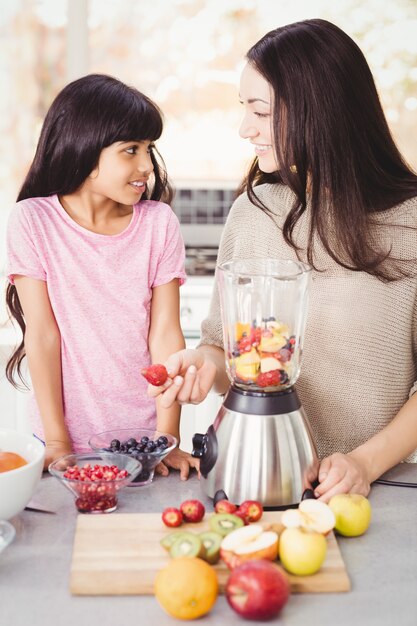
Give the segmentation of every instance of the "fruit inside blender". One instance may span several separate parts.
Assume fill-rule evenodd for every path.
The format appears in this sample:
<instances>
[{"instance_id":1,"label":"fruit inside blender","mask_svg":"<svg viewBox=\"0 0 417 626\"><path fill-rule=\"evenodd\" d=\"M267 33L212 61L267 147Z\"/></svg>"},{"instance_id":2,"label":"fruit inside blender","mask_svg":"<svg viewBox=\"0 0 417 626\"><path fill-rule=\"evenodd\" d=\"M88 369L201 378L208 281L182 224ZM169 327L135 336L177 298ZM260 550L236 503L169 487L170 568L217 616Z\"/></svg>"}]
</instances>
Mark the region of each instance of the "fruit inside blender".
<instances>
[{"instance_id":1,"label":"fruit inside blender","mask_svg":"<svg viewBox=\"0 0 417 626\"><path fill-rule=\"evenodd\" d=\"M293 382L295 371L293 357L296 345L296 338L288 326L272 316L257 324L255 320L251 323L236 322L233 330L234 344L228 354L228 361L231 375L235 384L246 389L271 392L280 391L289 387Z\"/></svg>"}]
</instances>

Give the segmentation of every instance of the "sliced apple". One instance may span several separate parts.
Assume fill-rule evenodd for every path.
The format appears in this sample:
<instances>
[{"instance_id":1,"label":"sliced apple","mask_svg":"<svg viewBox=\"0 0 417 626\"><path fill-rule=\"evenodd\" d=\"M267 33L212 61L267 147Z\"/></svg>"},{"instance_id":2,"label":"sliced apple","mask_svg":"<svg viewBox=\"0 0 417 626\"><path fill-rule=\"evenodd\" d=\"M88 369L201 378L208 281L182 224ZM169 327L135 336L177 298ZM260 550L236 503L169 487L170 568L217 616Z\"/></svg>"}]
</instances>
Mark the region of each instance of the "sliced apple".
<instances>
[{"instance_id":1,"label":"sliced apple","mask_svg":"<svg viewBox=\"0 0 417 626\"><path fill-rule=\"evenodd\" d=\"M251 351L245 352L238 356L235 359L237 363L249 365L247 364L258 364L260 361L260 357L256 349L251 347Z\"/></svg>"},{"instance_id":2,"label":"sliced apple","mask_svg":"<svg viewBox=\"0 0 417 626\"><path fill-rule=\"evenodd\" d=\"M276 370L282 368L281 362L277 359L269 356L270 357L262 358L260 364L260 369L262 373L263 373Z\"/></svg>"},{"instance_id":3,"label":"sliced apple","mask_svg":"<svg viewBox=\"0 0 417 626\"><path fill-rule=\"evenodd\" d=\"M287 528L303 528L303 529L317 532L326 535L334 528L336 521L333 512L328 505L320 501L312 499L306 499L300 503L298 509L289 509L284 512L281 518L282 524Z\"/></svg>"},{"instance_id":4,"label":"sliced apple","mask_svg":"<svg viewBox=\"0 0 417 626\"><path fill-rule=\"evenodd\" d=\"M288 340L283 336L279 334L277 334L270 337L262 336L259 348L261 352L266 352L271 353L278 352L281 348L285 346Z\"/></svg>"},{"instance_id":5,"label":"sliced apple","mask_svg":"<svg viewBox=\"0 0 417 626\"><path fill-rule=\"evenodd\" d=\"M223 539L220 549L220 556L231 570L244 562L253 559L276 560L278 552L278 533L271 531L265 531L261 525L256 524L252 524L233 531Z\"/></svg>"}]
</instances>

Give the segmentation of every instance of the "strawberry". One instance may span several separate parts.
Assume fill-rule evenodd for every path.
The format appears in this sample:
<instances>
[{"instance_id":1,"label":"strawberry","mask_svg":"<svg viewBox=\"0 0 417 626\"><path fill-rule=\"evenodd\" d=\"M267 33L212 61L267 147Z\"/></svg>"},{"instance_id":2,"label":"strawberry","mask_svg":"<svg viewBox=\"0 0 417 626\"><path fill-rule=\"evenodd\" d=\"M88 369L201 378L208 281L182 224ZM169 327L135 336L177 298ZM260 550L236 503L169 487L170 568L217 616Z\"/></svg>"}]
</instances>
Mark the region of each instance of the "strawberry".
<instances>
[{"instance_id":1,"label":"strawberry","mask_svg":"<svg viewBox=\"0 0 417 626\"><path fill-rule=\"evenodd\" d=\"M281 382L281 370L277 369L259 374L256 379L256 383L259 387L278 386Z\"/></svg>"},{"instance_id":2,"label":"strawberry","mask_svg":"<svg viewBox=\"0 0 417 626\"><path fill-rule=\"evenodd\" d=\"M154 386L159 386L163 385L166 381L168 377L168 373L164 365L160 364L156 364L141 370L141 373L150 384Z\"/></svg>"}]
</instances>

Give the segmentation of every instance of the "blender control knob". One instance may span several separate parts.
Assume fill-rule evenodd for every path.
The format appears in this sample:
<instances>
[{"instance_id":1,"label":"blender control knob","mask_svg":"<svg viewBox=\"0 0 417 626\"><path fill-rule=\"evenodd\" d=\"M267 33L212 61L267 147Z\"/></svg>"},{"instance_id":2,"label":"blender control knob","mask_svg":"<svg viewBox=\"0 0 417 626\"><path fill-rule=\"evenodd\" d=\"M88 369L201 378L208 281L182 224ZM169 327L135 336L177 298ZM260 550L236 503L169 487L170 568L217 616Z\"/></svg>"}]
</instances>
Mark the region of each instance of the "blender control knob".
<instances>
[{"instance_id":1,"label":"blender control knob","mask_svg":"<svg viewBox=\"0 0 417 626\"><path fill-rule=\"evenodd\" d=\"M311 499L315 499L314 491L311 489L308 488L303 492L301 500Z\"/></svg>"},{"instance_id":2,"label":"blender control knob","mask_svg":"<svg viewBox=\"0 0 417 626\"><path fill-rule=\"evenodd\" d=\"M201 458L206 450L206 435L199 433L195 433L192 439L192 443L193 447L191 454L194 457Z\"/></svg>"}]
</instances>

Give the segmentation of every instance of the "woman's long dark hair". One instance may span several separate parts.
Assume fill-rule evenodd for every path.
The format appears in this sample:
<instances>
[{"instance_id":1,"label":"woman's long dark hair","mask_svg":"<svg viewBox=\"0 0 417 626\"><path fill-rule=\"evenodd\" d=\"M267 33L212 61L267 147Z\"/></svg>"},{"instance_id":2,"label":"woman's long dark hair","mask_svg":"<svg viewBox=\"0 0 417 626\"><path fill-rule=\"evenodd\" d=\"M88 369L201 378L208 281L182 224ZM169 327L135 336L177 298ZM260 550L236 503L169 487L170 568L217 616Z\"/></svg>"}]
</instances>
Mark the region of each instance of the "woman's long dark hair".
<instances>
[{"instance_id":1,"label":"woman's long dark hair","mask_svg":"<svg viewBox=\"0 0 417 626\"><path fill-rule=\"evenodd\" d=\"M18 195L17 201L29 198L71 194L79 188L98 164L101 151L115 142L126 141L155 141L161 136L163 125L162 114L156 104L143 94L113 77L99 74L91 74L70 83L61 91L53 102L44 120L34 159ZM9 313L22 330L23 338L21 343L12 355L6 366L6 378L16 387L14 372L24 382L21 370L22 361L25 355L24 338L26 328L23 312L15 286L9 283L6 292L6 302ZM150 152L154 170L150 194L145 197L170 203L172 199L172 189L169 183L164 162L154 146Z\"/></svg>"},{"instance_id":2,"label":"woman's long dark hair","mask_svg":"<svg viewBox=\"0 0 417 626\"><path fill-rule=\"evenodd\" d=\"M294 228L310 202L311 214L306 255L309 263L314 266L313 241L317 234L328 253L340 266L356 271L364 271L383 280L394 280L407 274L387 250L380 249L372 233L378 213L417 195L417 177L405 163L393 140L384 115L370 69L360 49L351 38L335 25L320 19L312 19L281 27L266 34L247 52L247 60L270 84L274 93L273 128L278 171L273 174L262 173L255 158L238 191L246 191L253 203L268 213L268 208L256 194L253 187L266 182L280 182L289 186L296 196L296 200L283 225L283 237L298 253L299 249L294 239Z\"/></svg>"}]
</instances>

